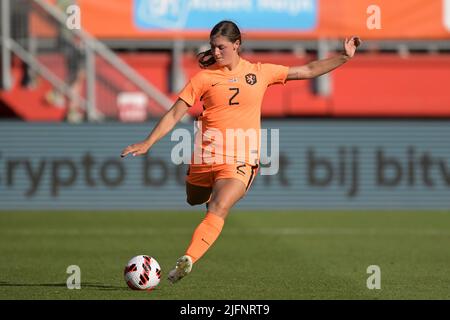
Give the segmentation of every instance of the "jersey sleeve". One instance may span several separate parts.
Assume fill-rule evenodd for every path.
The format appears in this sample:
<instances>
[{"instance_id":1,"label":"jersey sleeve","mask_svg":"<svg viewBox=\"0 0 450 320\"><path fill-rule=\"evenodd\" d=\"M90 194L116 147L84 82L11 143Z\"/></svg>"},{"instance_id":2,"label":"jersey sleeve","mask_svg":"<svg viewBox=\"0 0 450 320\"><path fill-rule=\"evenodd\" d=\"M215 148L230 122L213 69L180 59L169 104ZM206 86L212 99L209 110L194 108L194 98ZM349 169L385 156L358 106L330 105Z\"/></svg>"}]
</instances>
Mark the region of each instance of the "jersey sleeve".
<instances>
[{"instance_id":1,"label":"jersey sleeve","mask_svg":"<svg viewBox=\"0 0 450 320\"><path fill-rule=\"evenodd\" d=\"M189 106L193 106L195 104L196 100L200 98L202 96L203 92L203 83L199 74L197 74L197 75L190 79L189 81L181 91L178 96L181 99L186 102Z\"/></svg>"},{"instance_id":2,"label":"jersey sleeve","mask_svg":"<svg viewBox=\"0 0 450 320\"><path fill-rule=\"evenodd\" d=\"M269 85L278 84L284 84L288 75L289 69L289 67L281 65L263 63L265 64L261 64L261 70L265 77L267 81L268 87Z\"/></svg>"}]
</instances>

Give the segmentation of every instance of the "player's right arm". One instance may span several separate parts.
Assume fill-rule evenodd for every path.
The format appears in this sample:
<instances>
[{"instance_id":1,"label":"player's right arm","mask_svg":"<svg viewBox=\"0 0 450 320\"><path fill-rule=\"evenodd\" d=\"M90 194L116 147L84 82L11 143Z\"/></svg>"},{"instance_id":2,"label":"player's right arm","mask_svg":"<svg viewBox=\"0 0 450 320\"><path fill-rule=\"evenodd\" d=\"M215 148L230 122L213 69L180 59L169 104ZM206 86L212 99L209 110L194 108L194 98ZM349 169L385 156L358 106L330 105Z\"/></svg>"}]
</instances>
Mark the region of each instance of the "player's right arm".
<instances>
[{"instance_id":1,"label":"player's right arm","mask_svg":"<svg viewBox=\"0 0 450 320\"><path fill-rule=\"evenodd\" d=\"M124 157L131 153L134 156L146 154L151 147L159 140L172 130L175 125L179 122L189 109L189 105L184 101L182 99L178 99L174 104L170 110L163 116L146 139L140 142L128 146L121 152L121 157Z\"/></svg>"}]
</instances>

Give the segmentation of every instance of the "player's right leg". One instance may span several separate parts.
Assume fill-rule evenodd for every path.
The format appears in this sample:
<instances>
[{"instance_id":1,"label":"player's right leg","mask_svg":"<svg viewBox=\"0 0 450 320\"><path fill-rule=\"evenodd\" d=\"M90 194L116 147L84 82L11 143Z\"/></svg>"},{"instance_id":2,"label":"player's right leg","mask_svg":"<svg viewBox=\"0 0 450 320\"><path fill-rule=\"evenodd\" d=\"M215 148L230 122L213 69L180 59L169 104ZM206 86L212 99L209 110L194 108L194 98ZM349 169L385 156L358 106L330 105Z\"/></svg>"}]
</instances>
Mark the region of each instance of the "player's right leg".
<instances>
[{"instance_id":1,"label":"player's right leg","mask_svg":"<svg viewBox=\"0 0 450 320\"><path fill-rule=\"evenodd\" d=\"M193 165L191 164L187 172L186 177L186 189L187 201L191 206L195 205L202 204L209 201L212 191L213 177L213 173L211 170L211 166L207 165Z\"/></svg>"},{"instance_id":2,"label":"player's right leg","mask_svg":"<svg viewBox=\"0 0 450 320\"><path fill-rule=\"evenodd\" d=\"M194 185L188 182L186 182L186 188L187 202L192 206L202 204L206 202L210 199L212 191L212 187L206 187Z\"/></svg>"}]
</instances>

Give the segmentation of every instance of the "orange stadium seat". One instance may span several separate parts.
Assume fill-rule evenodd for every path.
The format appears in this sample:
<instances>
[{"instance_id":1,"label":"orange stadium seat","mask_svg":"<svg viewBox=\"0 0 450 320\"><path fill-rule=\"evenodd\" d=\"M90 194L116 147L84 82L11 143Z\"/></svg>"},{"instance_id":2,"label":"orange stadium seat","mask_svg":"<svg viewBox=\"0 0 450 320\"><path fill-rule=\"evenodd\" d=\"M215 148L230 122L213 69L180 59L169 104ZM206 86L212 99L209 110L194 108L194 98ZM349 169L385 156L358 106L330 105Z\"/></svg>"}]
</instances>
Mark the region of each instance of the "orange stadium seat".
<instances>
[{"instance_id":1,"label":"orange stadium seat","mask_svg":"<svg viewBox=\"0 0 450 320\"><path fill-rule=\"evenodd\" d=\"M450 56L426 55L413 55L407 58L402 58L397 55L360 55L344 67L333 71L332 115L337 116L422 116L450 116L450 95L448 95L448 85L450 81Z\"/></svg>"},{"instance_id":2,"label":"orange stadium seat","mask_svg":"<svg viewBox=\"0 0 450 320\"><path fill-rule=\"evenodd\" d=\"M262 107L262 117L316 116L351 117L429 117L450 116L450 97L447 93L450 80L450 55L431 55L415 54L405 58L395 54L360 54L347 64L331 72L331 95L327 97L317 95L313 89L313 80L288 82L285 86L277 85L268 88ZM44 120L59 121L63 119L64 111L59 108L53 108L44 102L43 95L52 87L43 79L35 90L21 89L16 82L12 90L0 92L0 98L20 117L26 120ZM171 57L169 53L134 53L119 53L122 59L160 90L175 101L177 94L169 92ZM99 104L100 111L112 117L117 111L113 106L116 97L102 86L101 77L106 77L116 88L116 92L131 90L117 72L112 71L106 63L97 60L97 71L101 76L97 83L97 98L112 102ZM292 53L261 53L243 54L244 59L255 62L282 64L290 66L302 65L316 58L312 56L297 57ZM64 67L62 58L54 54L43 54L39 58L46 66L51 62L53 72L62 77L64 76ZM182 63L187 80L200 70L194 54L184 54ZM165 111L150 102L149 110L152 115L159 115ZM202 105L198 102L190 111L191 116L202 113ZM20 66L16 62L13 68L14 80L20 78Z\"/></svg>"}]
</instances>

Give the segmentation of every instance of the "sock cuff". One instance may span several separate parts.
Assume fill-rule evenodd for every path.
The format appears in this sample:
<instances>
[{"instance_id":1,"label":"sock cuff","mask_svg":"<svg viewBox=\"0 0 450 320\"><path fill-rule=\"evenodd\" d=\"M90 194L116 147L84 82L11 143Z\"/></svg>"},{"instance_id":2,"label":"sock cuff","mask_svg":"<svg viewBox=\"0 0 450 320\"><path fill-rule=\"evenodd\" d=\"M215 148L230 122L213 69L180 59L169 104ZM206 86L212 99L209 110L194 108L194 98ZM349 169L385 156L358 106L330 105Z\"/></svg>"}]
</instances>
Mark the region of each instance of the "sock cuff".
<instances>
[{"instance_id":1,"label":"sock cuff","mask_svg":"<svg viewBox=\"0 0 450 320\"><path fill-rule=\"evenodd\" d=\"M208 211L204 219L204 221L214 227L220 231L223 227L224 223L224 219L221 217L213 213Z\"/></svg>"}]
</instances>

